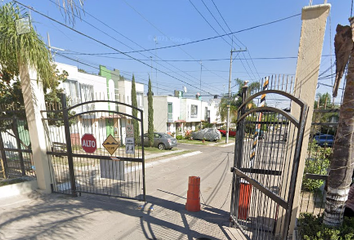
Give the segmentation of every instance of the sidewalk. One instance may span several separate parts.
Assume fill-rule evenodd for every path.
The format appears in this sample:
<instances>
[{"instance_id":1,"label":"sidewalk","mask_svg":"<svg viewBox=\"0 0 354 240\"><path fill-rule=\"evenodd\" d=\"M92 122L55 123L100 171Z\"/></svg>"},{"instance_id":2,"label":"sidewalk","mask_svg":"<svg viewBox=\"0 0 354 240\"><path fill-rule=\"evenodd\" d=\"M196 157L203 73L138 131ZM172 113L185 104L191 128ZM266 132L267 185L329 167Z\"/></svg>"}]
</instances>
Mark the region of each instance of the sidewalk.
<instances>
[{"instance_id":1,"label":"sidewalk","mask_svg":"<svg viewBox=\"0 0 354 240\"><path fill-rule=\"evenodd\" d=\"M227 212L205 206L200 212L186 212L183 204L159 198L149 196L147 203L108 197L92 195L84 195L77 198L56 194L42 195L35 192L31 194L15 198L0 199L0 239L79 239L92 240L101 239L105 240L116 239L160 239L164 240L185 239L196 239L204 237L203 239L243 239L234 228L227 228Z\"/></svg>"},{"instance_id":2,"label":"sidewalk","mask_svg":"<svg viewBox=\"0 0 354 240\"><path fill-rule=\"evenodd\" d=\"M235 228L229 228L229 210L231 174L224 175L230 167L224 156L219 159L205 159L198 163L196 158L189 158L186 164L175 160L187 154L198 154L202 152L191 152L177 156L169 156L166 152L160 154L167 157L148 163L146 169L148 194L145 202L104 196L84 194L80 197L74 198L70 196L59 194L42 194L35 191L28 194L5 198L0 198L0 239L16 240L21 239L79 239L92 240L101 239L105 240L118 239L136 240L145 239L160 239L165 240L186 239L190 240L199 239L244 239ZM200 166L201 188L201 212L188 212L185 208L187 192L187 175L194 174L187 169L196 169L195 166Z\"/></svg>"}]
</instances>

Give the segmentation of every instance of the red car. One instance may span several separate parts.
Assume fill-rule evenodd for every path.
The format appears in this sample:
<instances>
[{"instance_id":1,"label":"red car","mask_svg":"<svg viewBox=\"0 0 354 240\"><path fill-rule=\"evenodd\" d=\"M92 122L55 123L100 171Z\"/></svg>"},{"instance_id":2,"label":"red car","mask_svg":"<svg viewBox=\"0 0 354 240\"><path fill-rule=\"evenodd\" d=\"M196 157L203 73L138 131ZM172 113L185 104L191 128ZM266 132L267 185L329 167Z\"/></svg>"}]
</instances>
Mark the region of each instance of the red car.
<instances>
[{"instance_id":1,"label":"red car","mask_svg":"<svg viewBox=\"0 0 354 240\"><path fill-rule=\"evenodd\" d=\"M229 136L234 137L236 136L236 131L229 130ZM226 130L218 129L223 136L226 136Z\"/></svg>"}]
</instances>

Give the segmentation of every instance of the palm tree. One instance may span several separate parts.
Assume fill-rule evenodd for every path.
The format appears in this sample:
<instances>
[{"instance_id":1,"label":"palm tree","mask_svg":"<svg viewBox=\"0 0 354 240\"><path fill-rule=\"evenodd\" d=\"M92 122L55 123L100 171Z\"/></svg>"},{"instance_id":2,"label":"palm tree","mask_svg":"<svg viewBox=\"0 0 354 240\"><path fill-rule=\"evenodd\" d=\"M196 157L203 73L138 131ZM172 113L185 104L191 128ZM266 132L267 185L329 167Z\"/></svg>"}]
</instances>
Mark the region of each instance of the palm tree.
<instances>
[{"instance_id":1,"label":"palm tree","mask_svg":"<svg viewBox=\"0 0 354 240\"><path fill-rule=\"evenodd\" d=\"M351 51L348 66L348 73L346 79L347 80L342 104L340 108L340 115L338 128L334 144L328 179L328 187L326 197L326 201L324 217L324 224L331 226L340 226L343 220L344 203L348 197L349 187L352 179L354 160L354 150L353 146L354 142L354 103L353 99L354 89L354 51L350 48ZM336 60L340 62L341 47L341 43L346 43L352 41L352 31L349 26L348 26L345 34L338 32L338 30L343 29L337 27L337 32L335 39L336 56ZM335 80L336 84L334 88L338 88L340 78ZM341 76L338 72L344 70L344 68L340 69L337 68L337 76ZM352 17L350 20L352 27L354 24L354 20ZM341 37L343 37L342 41L336 41ZM346 65L346 61L341 63L342 65Z\"/></svg>"},{"instance_id":2,"label":"palm tree","mask_svg":"<svg viewBox=\"0 0 354 240\"><path fill-rule=\"evenodd\" d=\"M228 98L228 96L224 96L221 100L220 104L219 105L219 113L221 117L221 121L225 121L227 114L227 105L230 104L230 108L231 122L235 122L237 117L237 112L239 107L242 103L242 89L244 85L244 81L240 79L236 78L238 79L235 79L236 85L234 86L238 86L238 91L237 93L232 95L231 99ZM259 82L253 82L248 85L247 94L248 97L252 91L259 89L260 85Z\"/></svg>"},{"instance_id":3,"label":"palm tree","mask_svg":"<svg viewBox=\"0 0 354 240\"><path fill-rule=\"evenodd\" d=\"M51 65L51 56L45 44L41 39L32 26L29 26L29 33L18 34L16 30L16 21L28 17L27 13L23 13L19 7L12 3L7 3L0 7L0 64L2 67L2 72L9 72L12 77L20 77L21 81L30 81L29 76L29 67L30 67L37 71L37 77L43 81L44 88L49 88L55 84L55 81L53 77L55 74ZM23 96L27 98L32 96Z\"/></svg>"},{"instance_id":4,"label":"palm tree","mask_svg":"<svg viewBox=\"0 0 354 240\"><path fill-rule=\"evenodd\" d=\"M84 1L86 0L64 0L58 1L60 0L56 0L60 5L60 1L65 13L65 17L69 20L68 21L74 25L75 23L75 16L79 16L77 17L81 18L81 11L83 11Z\"/></svg>"}]
</instances>

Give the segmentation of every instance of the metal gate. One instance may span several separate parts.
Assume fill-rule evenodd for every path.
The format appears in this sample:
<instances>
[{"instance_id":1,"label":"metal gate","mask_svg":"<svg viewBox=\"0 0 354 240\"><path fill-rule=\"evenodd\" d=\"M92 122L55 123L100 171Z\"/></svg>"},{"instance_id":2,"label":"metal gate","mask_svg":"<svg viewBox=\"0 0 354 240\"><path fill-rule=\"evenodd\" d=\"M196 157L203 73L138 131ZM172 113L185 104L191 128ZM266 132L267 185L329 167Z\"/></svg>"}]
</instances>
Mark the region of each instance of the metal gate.
<instances>
[{"instance_id":1,"label":"metal gate","mask_svg":"<svg viewBox=\"0 0 354 240\"><path fill-rule=\"evenodd\" d=\"M50 169L52 176L52 191L76 196L82 193L87 193L105 195L141 200L145 200L145 178L144 145L138 143L143 142L143 111L130 105L116 101L100 100L90 101L66 108L66 97L63 97L60 105L47 106L47 110L42 112L44 126L46 131L47 151L50 163ZM134 130L133 125L138 126L140 138L134 140ZM134 117L132 113L135 108L138 117Z\"/></svg>"},{"instance_id":2,"label":"metal gate","mask_svg":"<svg viewBox=\"0 0 354 240\"><path fill-rule=\"evenodd\" d=\"M235 152L234 165L231 169L233 173L233 183L230 214L232 225L238 227L248 239L287 239L288 231L291 215L302 142L307 113L307 106L302 101L283 91L275 90L267 90L259 92L245 99L246 91L244 90L243 103L239 109L236 127ZM266 106L261 107L249 108L258 99L262 100L265 96L271 94L288 101L298 114L290 113L279 108Z\"/></svg>"}]
</instances>

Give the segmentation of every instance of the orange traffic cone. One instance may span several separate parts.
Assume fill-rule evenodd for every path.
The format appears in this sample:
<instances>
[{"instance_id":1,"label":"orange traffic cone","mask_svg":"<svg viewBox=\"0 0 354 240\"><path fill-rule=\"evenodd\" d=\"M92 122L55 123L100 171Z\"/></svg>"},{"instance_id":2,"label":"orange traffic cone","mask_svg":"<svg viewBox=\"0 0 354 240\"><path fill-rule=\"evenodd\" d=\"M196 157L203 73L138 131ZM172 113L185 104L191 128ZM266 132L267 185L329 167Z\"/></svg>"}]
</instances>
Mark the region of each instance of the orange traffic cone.
<instances>
[{"instance_id":1,"label":"orange traffic cone","mask_svg":"<svg viewBox=\"0 0 354 240\"><path fill-rule=\"evenodd\" d=\"M186 210L188 211L195 212L200 211L200 177L192 176L190 176L189 179L188 189L187 193L187 197Z\"/></svg>"}]
</instances>

